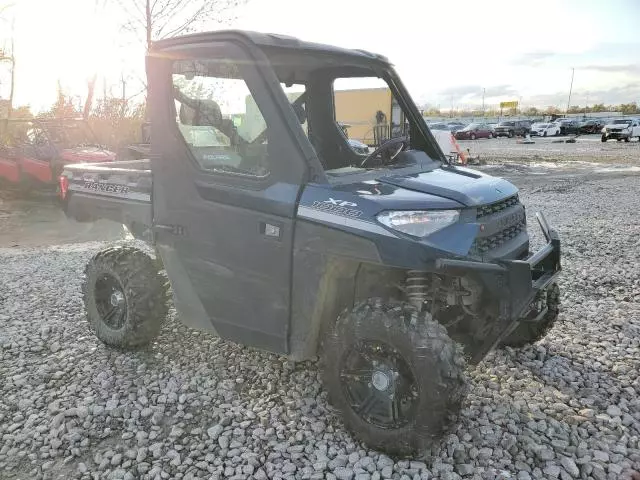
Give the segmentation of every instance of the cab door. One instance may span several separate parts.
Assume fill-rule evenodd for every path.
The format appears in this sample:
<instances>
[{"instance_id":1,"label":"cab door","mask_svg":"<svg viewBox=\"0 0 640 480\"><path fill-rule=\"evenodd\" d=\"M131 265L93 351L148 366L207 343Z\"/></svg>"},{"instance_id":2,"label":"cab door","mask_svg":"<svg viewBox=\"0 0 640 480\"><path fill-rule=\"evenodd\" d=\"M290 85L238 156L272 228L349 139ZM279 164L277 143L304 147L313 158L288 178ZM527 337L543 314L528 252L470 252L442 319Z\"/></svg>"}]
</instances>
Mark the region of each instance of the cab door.
<instances>
[{"instance_id":1,"label":"cab door","mask_svg":"<svg viewBox=\"0 0 640 480\"><path fill-rule=\"evenodd\" d=\"M237 43L218 41L179 49L149 57L151 132L153 184L153 219L156 242L174 291L174 300L180 319L195 328L214 331L224 338L279 353L287 353L293 243L297 200L306 176L305 163L295 136L302 134L299 123L293 123L293 112L271 70L258 66L254 54Z\"/></svg>"}]
</instances>

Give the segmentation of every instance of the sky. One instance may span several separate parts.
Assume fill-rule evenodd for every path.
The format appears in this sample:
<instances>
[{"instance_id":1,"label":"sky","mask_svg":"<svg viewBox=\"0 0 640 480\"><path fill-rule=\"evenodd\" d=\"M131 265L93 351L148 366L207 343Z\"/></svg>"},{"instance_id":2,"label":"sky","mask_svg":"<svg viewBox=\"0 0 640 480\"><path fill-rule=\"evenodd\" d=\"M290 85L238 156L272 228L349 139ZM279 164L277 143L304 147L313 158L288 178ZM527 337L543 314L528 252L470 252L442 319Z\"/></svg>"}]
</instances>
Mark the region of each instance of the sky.
<instances>
[{"instance_id":1,"label":"sky","mask_svg":"<svg viewBox=\"0 0 640 480\"><path fill-rule=\"evenodd\" d=\"M518 100L523 108L529 106L566 108L572 73L575 67L571 105L581 105L597 103L614 104L640 101L640 38L637 33L640 22L640 0L536 0L532 2L457 0L453 2L425 0L395 0L389 3L378 0L250 0L237 11L232 27L291 35L307 40L353 48L361 48L385 55L392 61L417 104L449 108L471 108L482 103L483 89L487 106L506 100ZM124 37L119 27L124 21L116 3L134 0L0 0L0 4L13 1L16 72L16 104L30 104L36 112L55 100L57 80L80 101L86 94L86 80L95 72L99 72L98 96L102 94L104 82L112 94L119 95L121 71L127 80L127 96L135 94L144 71L143 48ZM10 22L0 22L0 42L10 34ZM7 97L7 77L0 74L0 97ZM202 29L221 28L213 22Z\"/></svg>"}]
</instances>

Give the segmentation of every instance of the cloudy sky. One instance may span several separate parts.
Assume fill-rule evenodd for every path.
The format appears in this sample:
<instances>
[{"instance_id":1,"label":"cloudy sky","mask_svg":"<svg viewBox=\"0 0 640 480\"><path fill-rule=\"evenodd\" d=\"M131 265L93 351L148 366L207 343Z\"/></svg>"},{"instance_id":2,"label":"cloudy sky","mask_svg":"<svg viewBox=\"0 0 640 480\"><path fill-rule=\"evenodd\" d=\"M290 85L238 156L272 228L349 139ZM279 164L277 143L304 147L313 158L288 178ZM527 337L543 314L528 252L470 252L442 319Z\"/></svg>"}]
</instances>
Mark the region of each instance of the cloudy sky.
<instances>
[{"instance_id":1,"label":"cloudy sky","mask_svg":"<svg viewBox=\"0 0 640 480\"><path fill-rule=\"evenodd\" d=\"M303 39L378 52L388 56L403 78L416 102L442 107L470 107L481 103L483 88L487 105L504 100L520 100L522 105L566 107L572 67L575 71L571 105L640 101L640 0L532 0L528 2L460 0L454 2L418 0L318 0L250 0L240 11L233 25L240 28L293 35ZM57 79L74 94L84 96L86 79L96 70L107 79L108 88L116 91L120 71L125 70L130 80L130 92L143 68L143 50L123 40L117 26L123 22L116 8L98 9L94 0L12 0L18 4L14 7L17 68L17 103L32 105L36 110L54 100ZM0 96L6 96L6 77L0 76ZM0 36L8 36L9 25L0 22Z\"/></svg>"}]
</instances>

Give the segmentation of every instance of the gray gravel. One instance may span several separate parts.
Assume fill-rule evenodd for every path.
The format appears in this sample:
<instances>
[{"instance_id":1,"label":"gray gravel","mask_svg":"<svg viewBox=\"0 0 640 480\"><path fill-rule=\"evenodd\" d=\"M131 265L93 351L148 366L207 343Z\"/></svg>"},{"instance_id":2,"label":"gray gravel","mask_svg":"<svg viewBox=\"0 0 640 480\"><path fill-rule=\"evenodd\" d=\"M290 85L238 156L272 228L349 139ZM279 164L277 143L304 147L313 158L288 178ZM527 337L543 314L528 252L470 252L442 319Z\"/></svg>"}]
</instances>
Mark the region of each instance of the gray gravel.
<instances>
[{"instance_id":1,"label":"gray gravel","mask_svg":"<svg viewBox=\"0 0 640 480\"><path fill-rule=\"evenodd\" d=\"M579 162L585 161L590 162L630 164L637 165L640 154L640 142L635 138L630 143L611 141L604 143L600 142L600 135L582 135L577 138L575 143L564 143L569 137L555 137L549 138L533 137L533 144L521 144L522 139L509 139L504 137L493 139L480 139L472 141L458 141L463 150L469 148L472 155L480 154L480 158L488 161L501 163L507 161L530 162L548 161Z\"/></svg>"},{"instance_id":2,"label":"gray gravel","mask_svg":"<svg viewBox=\"0 0 640 480\"><path fill-rule=\"evenodd\" d=\"M640 259L640 178L632 176L565 177L515 176L530 211L542 208L563 237L564 267L561 321L544 340L526 349L497 351L471 372L472 389L458 427L424 458L399 462L357 444L343 428L339 417L327 405L314 362L297 364L197 333L171 319L156 342L146 350L126 354L105 347L90 333L84 320L79 286L85 262L103 245L98 243L0 250L0 479L78 478L87 479L207 478L420 479L511 479L560 478L622 479L630 469L640 469Z\"/></svg>"}]
</instances>

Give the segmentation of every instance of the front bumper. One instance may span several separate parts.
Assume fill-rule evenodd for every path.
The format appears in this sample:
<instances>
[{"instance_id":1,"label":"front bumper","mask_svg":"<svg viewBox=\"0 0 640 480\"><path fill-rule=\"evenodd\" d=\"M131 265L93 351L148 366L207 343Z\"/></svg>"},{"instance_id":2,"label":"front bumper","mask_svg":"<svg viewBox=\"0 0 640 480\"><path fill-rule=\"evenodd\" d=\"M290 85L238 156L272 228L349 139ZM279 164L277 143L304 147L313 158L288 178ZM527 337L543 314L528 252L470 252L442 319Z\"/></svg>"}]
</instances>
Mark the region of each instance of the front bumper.
<instances>
[{"instance_id":1,"label":"front bumper","mask_svg":"<svg viewBox=\"0 0 640 480\"><path fill-rule=\"evenodd\" d=\"M479 361L516 327L525 318L529 321L538 321L542 315L530 316L530 307L539 292L546 290L556 279L561 271L561 257L560 240L556 231L550 227L542 213L535 214L546 241L546 245L523 260L499 260L494 263L479 262L451 259L439 259L436 263L436 268L446 273L457 275L476 274L481 280L490 295L499 300L499 316L492 325L482 345L474 348L471 361Z\"/></svg>"},{"instance_id":2,"label":"front bumper","mask_svg":"<svg viewBox=\"0 0 640 480\"><path fill-rule=\"evenodd\" d=\"M629 137L630 134L627 132L606 132L602 134L608 138L615 139L619 139L617 138L623 139Z\"/></svg>"}]
</instances>

